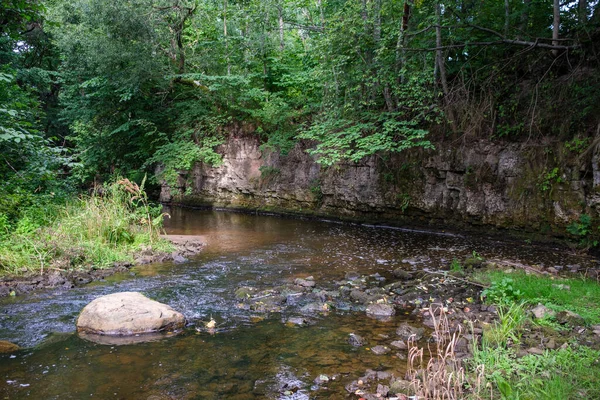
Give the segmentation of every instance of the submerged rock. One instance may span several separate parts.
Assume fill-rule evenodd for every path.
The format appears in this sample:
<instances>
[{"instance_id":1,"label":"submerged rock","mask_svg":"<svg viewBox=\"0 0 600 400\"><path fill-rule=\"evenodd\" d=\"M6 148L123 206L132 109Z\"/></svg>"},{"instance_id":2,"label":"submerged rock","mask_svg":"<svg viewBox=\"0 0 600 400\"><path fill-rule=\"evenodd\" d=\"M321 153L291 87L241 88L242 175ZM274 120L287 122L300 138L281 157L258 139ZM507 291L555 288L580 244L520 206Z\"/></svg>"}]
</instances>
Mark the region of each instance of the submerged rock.
<instances>
[{"instance_id":1,"label":"submerged rock","mask_svg":"<svg viewBox=\"0 0 600 400\"><path fill-rule=\"evenodd\" d=\"M237 289L236 289L235 293L235 297L238 299L244 299L252 297L253 294L256 293L257 289L250 287L244 286Z\"/></svg>"},{"instance_id":2,"label":"submerged rock","mask_svg":"<svg viewBox=\"0 0 600 400\"><path fill-rule=\"evenodd\" d=\"M403 280L409 280L413 278L413 277L412 273L402 268L397 268L399 269L395 269L392 273L396 279L397 278Z\"/></svg>"},{"instance_id":3,"label":"submerged rock","mask_svg":"<svg viewBox=\"0 0 600 400\"><path fill-rule=\"evenodd\" d=\"M0 340L0 354L7 353L8 353L19 350L20 348L19 346L13 343L6 341Z\"/></svg>"},{"instance_id":4,"label":"submerged rock","mask_svg":"<svg viewBox=\"0 0 600 400\"><path fill-rule=\"evenodd\" d=\"M350 335L349 333L348 343L353 346L355 347L359 347L363 346L366 342L364 338L359 335L352 333Z\"/></svg>"},{"instance_id":5,"label":"submerged rock","mask_svg":"<svg viewBox=\"0 0 600 400\"><path fill-rule=\"evenodd\" d=\"M424 328L416 328L406 323L402 323L397 329L396 333L402 340L406 341L412 337L416 341L420 340L423 336L424 332Z\"/></svg>"},{"instance_id":6,"label":"submerged rock","mask_svg":"<svg viewBox=\"0 0 600 400\"><path fill-rule=\"evenodd\" d=\"M371 350L374 354L379 355L383 355L388 353L391 351L388 347L381 345L376 345L378 346L374 346Z\"/></svg>"},{"instance_id":7,"label":"submerged rock","mask_svg":"<svg viewBox=\"0 0 600 400\"><path fill-rule=\"evenodd\" d=\"M77 321L77 331L88 334L111 335L132 335L165 331L183 328L186 318L180 313L174 310L169 306L150 299L138 292L121 292L100 297L94 300L83 309Z\"/></svg>"},{"instance_id":8,"label":"submerged rock","mask_svg":"<svg viewBox=\"0 0 600 400\"><path fill-rule=\"evenodd\" d=\"M390 345L402 350L404 350L408 348L407 344L402 340L398 340L391 342Z\"/></svg>"},{"instance_id":9,"label":"submerged rock","mask_svg":"<svg viewBox=\"0 0 600 400\"><path fill-rule=\"evenodd\" d=\"M307 277L306 279L298 278L294 281L295 285L297 285L304 288L311 288L315 287L316 284L313 277Z\"/></svg>"},{"instance_id":10,"label":"submerged rock","mask_svg":"<svg viewBox=\"0 0 600 400\"><path fill-rule=\"evenodd\" d=\"M370 316L379 317L389 317L395 315L395 309L392 305L388 304L370 304L366 309L366 314Z\"/></svg>"}]
</instances>

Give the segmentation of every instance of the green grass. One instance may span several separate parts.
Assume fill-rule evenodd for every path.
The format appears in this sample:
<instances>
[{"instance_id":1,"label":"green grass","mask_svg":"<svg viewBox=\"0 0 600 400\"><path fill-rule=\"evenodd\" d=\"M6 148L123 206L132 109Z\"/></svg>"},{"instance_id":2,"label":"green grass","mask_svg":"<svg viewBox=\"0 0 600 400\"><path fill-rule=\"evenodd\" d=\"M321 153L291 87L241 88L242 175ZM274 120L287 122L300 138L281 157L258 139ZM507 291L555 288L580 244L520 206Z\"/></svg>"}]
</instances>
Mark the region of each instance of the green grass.
<instances>
[{"instance_id":1,"label":"green grass","mask_svg":"<svg viewBox=\"0 0 600 400\"><path fill-rule=\"evenodd\" d=\"M519 272L508 274L501 271L483 271L473 277L479 282L492 285L488 292L494 294L496 298L507 296L509 301L518 302L524 301L533 304L541 303L556 311L569 310L582 316L588 324L600 324L600 285L595 281L584 279L554 279L550 277L531 275ZM556 286L561 284L570 286L569 291Z\"/></svg>"},{"instance_id":2,"label":"green grass","mask_svg":"<svg viewBox=\"0 0 600 400\"><path fill-rule=\"evenodd\" d=\"M545 276L530 275L520 272L507 274L501 271L480 271L472 277L480 282L491 286L485 290L486 301L498 305L499 320L484 329L482 341L473 345L473 357L470 361L472 371L484 369L485 380L489 383L488 392L483 398L497 398L515 400L600 399L600 351L576 344L556 350L548 350L542 355L528 355L518 358L516 354L523 329L529 323L525 310L526 305L541 303L557 311L570 310L580 315L590 324L600 323L600 311L597 306L600 302L600 285L594 281L583 279L555 279ZM564 329L550 318L545 318L534 323L557 330ZM568 285L569 289L562 287L558 285Z\"/></svg>"},{"instance_id":3,"label":"green grass","mask_svg":"<svg viewBox=\"0 0 600 400\"><path fill-rule=\"evenodd\" d=\"M507 346L510 343L519 343L519 331L523 326L527 318L525 308L525 303L514 303L509 305L503 305L498 308L499 321L496 321L484 330L483 339L483 345L489 347Z\"/></svg>"},{"instance_id":4,"label":"green grass","mask_svg":"<svg viewBox=\"0 0 600 400\"><path fill-rule=\"evenodd\" d=\"M141 188L127 180L121 180L107 187L103 195L84 196L62 205L54 205L47 211L34 207L29 210L11 227L4 223L0 240L0 275L19 275L31 272L52 269L65 270L109 267L116 262L133 261L133 255L143 247L151 246L155 251L172 251L172 245L159 237L159 230L163 220L160 210L149 205L145 194Z\"/></svg>"},{"instance_id":5,"label":"green grass","mask_svg":"<svg viewBox=\"0 0 600 400\"><path fill-rule=\"evenodd\" d=\"M583 346L548 351L543 355L528 355L517 359L512 349L501 346L497 347L485 346L476 350L471 361L473 366L484 365L485 377L488 382L492 383L496 394L495 399L499 393L501 398L513 400L522 399L540 400L595 399L600 398L600 366L599 362L600 352Z\"/></svg>"}]
</instances>

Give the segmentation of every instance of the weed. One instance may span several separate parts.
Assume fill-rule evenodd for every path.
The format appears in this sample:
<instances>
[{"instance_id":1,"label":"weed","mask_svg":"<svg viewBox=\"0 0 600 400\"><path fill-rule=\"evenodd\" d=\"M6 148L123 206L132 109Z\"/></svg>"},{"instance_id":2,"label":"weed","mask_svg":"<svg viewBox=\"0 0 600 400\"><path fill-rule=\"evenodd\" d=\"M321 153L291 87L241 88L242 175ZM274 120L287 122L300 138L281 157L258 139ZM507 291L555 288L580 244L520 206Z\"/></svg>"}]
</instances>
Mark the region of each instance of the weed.
<instances>
[{"instance_id":1,"label":"weed","mask_svg":"<svg viewBox=\"0 0 600 400\"><path fill-rule=\"evenodd\" d=\"M319 179L315 179L311 181L309 188L312 194L314 199L317 204L321 204L323 199L323 194L320 181Z\"/></svg>"},{"instance_id":2,"label":"weed","mask_svg":"<svg viewBox=\"0 0 600 400\"><path fill-rule=\"evenodd\" d=\"M498 307L499 322L498 320L484 330L483 341L485 346L506 346L513 343L520 343L520 338L518 332L523 325L526 319L525 306L526 302L505 304Z\"/></svg>"},{"instance_id":3,"label":"weed","mask_svg":"<svg viewBox=\"0 0 600 400\"><path fill-rule=\"evenodd\" d=\"M540 178L541 180L538 185L541 191L544 192L550 191L551 194L552 188L555 183L563 183L563 178L561 177L559 168L556 167L550 170L545 170L542 174Z\"/></svg>"},{"instance_id":4,"label":"weed","mask_svg":"<svg viewBox=\"0 0 600 400\"><path fill-rule=\"evenodd\" d=\"M518 300L522 297L522 292L514 285L515 281L511 278L505 276L502 280L494 281L490 287L482 292L482 297L484 297L488 303L503 305L510 304Z\"/></svg>"},{"instance_id":5,"label":"weed","mask_svg":"<svg viewBox=\"0 0 600 400\"><path fill-rule=\"evenodd\" d=\"M407 193L397 194L397 200L399 204L401 212L404 213L409 206L410 205L410 201L411 199L409 194Z\"/></svg>"},{"instance_id":6,"label":"weed","mask_svg":"<svg viewBox=\"0 0 600 400\"><path fill-rule=\"evenodd\" d=\"M586 138L580 138L576 137L572 139L572 140L565 143L565 148L568 150L577 154L581 154L589 145L591 140L592 139L588 137Z\"/></svg>"},{"instance_id":7,"label":"weed","mask_svg":"<svg viewBox=\"0 0 600 400\"><path fill-rule=\"evenodd\" d=\"M578 221L574 221L569 225L567 227L567 231L580 239L579 244L580 247L585 248L596 247L599 241L593 238L592 219L591 215L585 214L581 214Z\"/></svg>"},{"instance_id":8,"label":"weed","mask_svg":"<svg viewBox=\"0 0 600 400\"><path fill-rule=\"evenodd\" d=\"M453 272L461 272L463 271L463 267L458 260L459 259L454 258L451 263L450 266L450 270Z\"/></svg>"},{"instance_id":9,"label":"weed","mask_svg":"<svg viewBox=\"0 0 600 400\"><path fill-rule=\"evenodd\" d=\"M259 170L261 173L261 178L266 179L280 174L280 169L275 167L265 165L260 167Z\"/></svg>"}]
</instances>

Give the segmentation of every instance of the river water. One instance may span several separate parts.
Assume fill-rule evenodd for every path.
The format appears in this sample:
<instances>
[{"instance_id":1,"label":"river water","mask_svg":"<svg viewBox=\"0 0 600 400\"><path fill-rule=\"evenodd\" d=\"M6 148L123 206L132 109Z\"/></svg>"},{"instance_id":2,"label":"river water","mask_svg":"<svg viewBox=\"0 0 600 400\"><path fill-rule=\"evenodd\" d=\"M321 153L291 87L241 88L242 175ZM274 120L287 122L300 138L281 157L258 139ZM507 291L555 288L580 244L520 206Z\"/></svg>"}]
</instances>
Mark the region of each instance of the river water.
<instances>
[{"instance_id":1,"label":"river water","mask_svg":"<svg viewBox=\"0 0 600 400\"><path fill-rule=\"evenodd\" d=\"M299 315L299 307L284 308L281 312L261 313L241 307L234 293L242 285L264 290L312 275L320 288L334 291L347 272L354 271L381 279L391 277L390 272L397 268L439 270L447 267L452 259L463 259L474 251L487 258L501 258L532 265L561 266L578 264L584 267L593 261L563 251L517 242L503 242L489 238L336 223L213 211L172 209L164 227L169 234L202 235L208 244L201 254L183 264L167 263L135 267L127 274L115 275L105 281L66 291L52 290L0 300L0 339L18 343L24 350L0 356L0 393L3 399L258 399L339 399L348 396L343 386L363 374L367 368L401 374L406 363L399 354L375 355L366 347L354 348L347 343L349 333L361 334L372 345L385 342L398 324L410 317L400 314L387 322L367 318L362 310L340 301L330 313L310 315L311 325L302 327L285 324L288 318ZM82 308L96 297L122 291L139 291L182 312L190 324L180 335L150 342L126 345L99 344L82 339L75 334L75 321ZM215 333L199 329L212 318L219 323ZM323 374L335 379L316 385L313 380Z\"/></svg>"}]
</instances>

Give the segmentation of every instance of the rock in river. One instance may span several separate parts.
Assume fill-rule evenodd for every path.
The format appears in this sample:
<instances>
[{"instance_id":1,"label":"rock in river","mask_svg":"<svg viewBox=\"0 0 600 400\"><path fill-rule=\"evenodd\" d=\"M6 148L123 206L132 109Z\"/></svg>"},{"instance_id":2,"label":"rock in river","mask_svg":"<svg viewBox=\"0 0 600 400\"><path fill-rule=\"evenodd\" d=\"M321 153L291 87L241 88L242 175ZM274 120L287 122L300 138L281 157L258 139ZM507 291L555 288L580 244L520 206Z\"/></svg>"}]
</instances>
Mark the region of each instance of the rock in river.
<instances>
[{"instance_id":1,"label":"rock in river","mask_svg":"<svg viewBox=\"0 0 600 400\"><path fill-rule=\"evenodd\" d=\"M19 346L10 342L2 340L0 340L0 354L4 353L8 353L19 350Z\"/></svg>"},{"instance_id":2,"label":"rock in river","mask_svg":"<svg viewBox=\"0 0 600 400\"><path fill-rule=\"evenodd\" d=\"M406 341L412 337L416 341L420 340L423 336L424 332L424 328L417 328L410 325L406 323L402 323L397 329L396 333L402 340Z\"/></svg>"},{"instance_id":3,"label":"rock in river","mask_svg":"<svg viewBox=\"0 0 600 400\"><path fill-rule=\"evenodd\" d=\"M185 325L185 317L167 305L152 300L137 292L121 292L100 297L94 300L83 309L77 321L77 332L105 335L131 335L179 329Z\"/></svg>"},{"instance_id":4,"label":"rock in river","mask_svg":"<svg viewBox=\"0 0 600 400\"><path fill-rule=\"evenodd\" d=\"M371 304L367 306L366 311L367 315L375 317L389 317L395 315L395 309L393 305L387 304L381 304L375 303L377 304Z\"/></svg>"}]
</instances>

